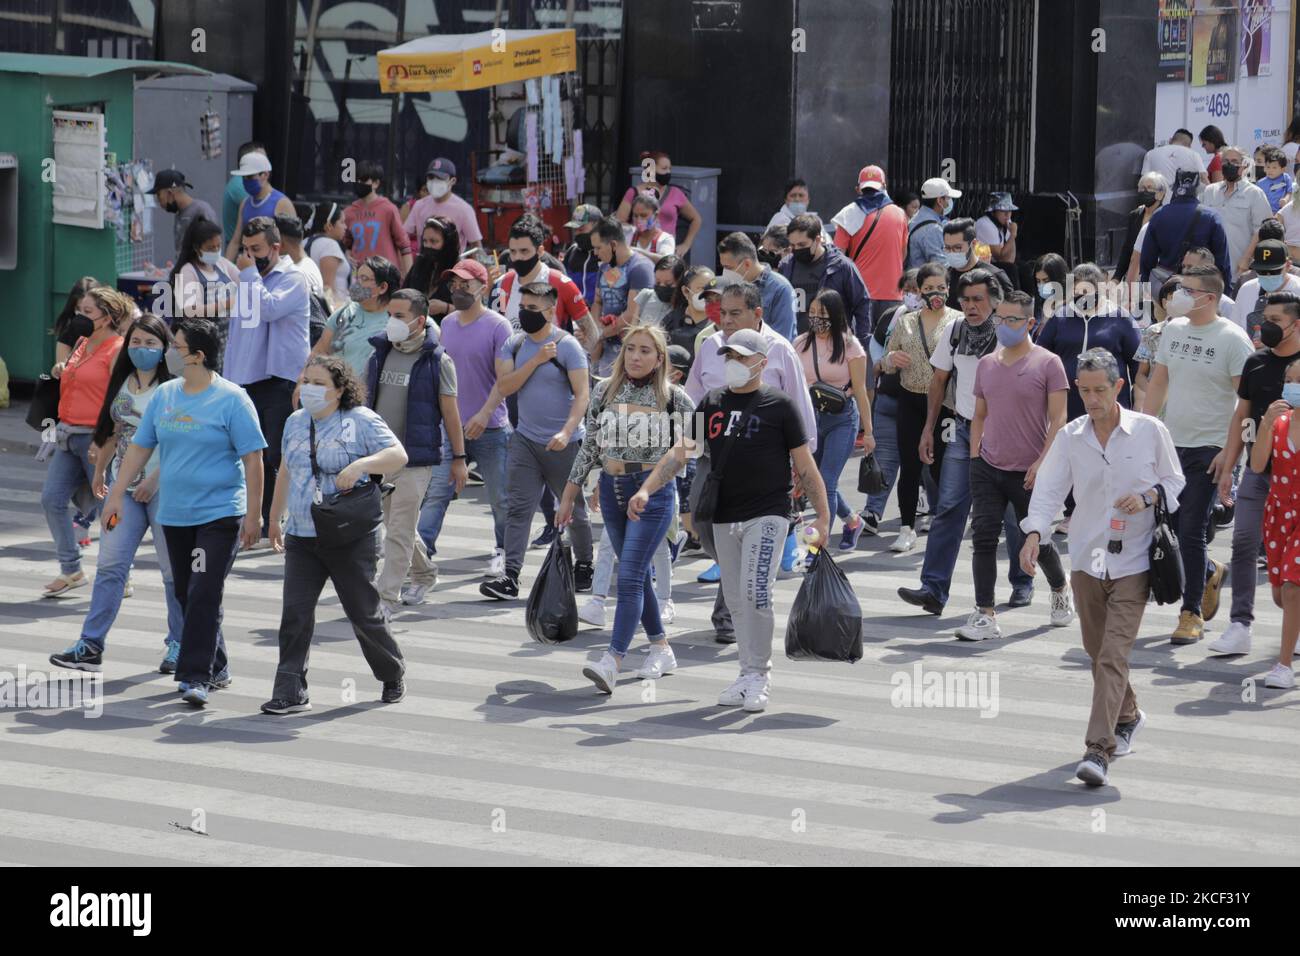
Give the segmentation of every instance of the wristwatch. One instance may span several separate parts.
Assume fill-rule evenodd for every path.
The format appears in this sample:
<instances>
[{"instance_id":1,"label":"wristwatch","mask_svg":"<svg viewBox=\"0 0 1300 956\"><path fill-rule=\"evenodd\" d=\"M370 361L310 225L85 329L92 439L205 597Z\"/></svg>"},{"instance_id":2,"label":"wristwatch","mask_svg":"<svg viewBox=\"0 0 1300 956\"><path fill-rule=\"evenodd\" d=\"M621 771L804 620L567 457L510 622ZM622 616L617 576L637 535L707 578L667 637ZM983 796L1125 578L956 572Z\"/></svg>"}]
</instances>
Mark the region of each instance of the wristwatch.
<instances>
[{"instance_id":1,"label":"wristwatch","mask_svg":"<svg viewBox=\"0 0 1300 956\"><path fill-rule=\"evenodd\" d=\"M1148 495L1151 492L1144 492L1140 497L1145 507L1148 508L1152 507L1154 501L1148 499Z\"/></svg>"},{"instance_id":2,"label":"wristwatch","mask_svg":"<svg viewBox=\"0 0 1300 956\"><path fill-rule=\"evenodd\" d=\"M467 454L453 454L452 459L455 460L468 460Z\"/></svg>"}]
</instances>

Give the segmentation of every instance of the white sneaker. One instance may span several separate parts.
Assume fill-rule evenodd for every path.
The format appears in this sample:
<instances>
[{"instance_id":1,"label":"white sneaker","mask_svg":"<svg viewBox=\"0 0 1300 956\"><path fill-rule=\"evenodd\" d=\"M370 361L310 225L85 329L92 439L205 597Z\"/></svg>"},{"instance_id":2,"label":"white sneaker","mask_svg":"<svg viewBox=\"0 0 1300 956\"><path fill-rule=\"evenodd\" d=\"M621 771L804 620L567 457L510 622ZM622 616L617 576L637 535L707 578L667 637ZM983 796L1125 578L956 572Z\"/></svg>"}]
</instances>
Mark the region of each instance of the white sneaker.
<instances>
[{"instance_id":1,"label":"white sneaker","mask_svg":"<svg viewBox=\"0 0 1300 956\"><path fill-rule=\"evenodd\" d=\"M415 585L413 584L402 590L401 597L401 604L410 606L421 605L426 602L427 594L433 586L432 584L423 584Z\"/></svg>"},{"instance_id":2,"label":"white sneaker","mask_svg":"<svg viewBox=\"0 0 1300 956\"><path fill-rule=\"evenodd\" d=\"M1211 654L1220 655L1235 655L1249 653L1252 639L1252 625L1232 621L1220 637L1208 644L1207 649Z\"/></svg>"},{"instance_id":3,"label":"white sneaker","mask_svg":"<svg viewBox=\"0 0 1300 956\"><path fill-rule=\"evenodd\" d=\"M595 626L604 629L606 621L604 598L598 597L591 597L579 610L578 615L581 621Z\"/></svg>"},{"instance_id":4,"label":"white sneaker","mask_svg":"<svg viewBox=\"0 0 1300 956\"><path fill-rule=\"evenodd\" d=\"M133 584L128 574L124 586L123 598L132 598L134 591Z\"/></svg>"},{"instance_id":5,"label":"white sneaker","mask_svg":"<svg viewBox=\"0 0 1300 956\"><path fill-rule=\"evenodd\" d=\"M666 626L673 623L675 619L675 606L672 600L670 599L660 605L659 612L660 610L661 623Z\"/></svg>"},{"instance_id":6,"label":"white sneaker","mask_svg":"<svg viewBox=\"0 0 1300 956\"><path fill-rule=\"evenodd\" d=\"M757 674L751 676L751 680L744 692L743 709L747 712L755 713L764 711L769 703L770 681L769 675Z\"/></svg>"},{"instance_id":7,"label":"white sneaker","mask_svg":"<svg viewBox=\"0 0 1300 956\"><path fill-rule=\"evenodd\" d=\"M395 613L396 613L397 607L389 602L381 600L380 605L380 612L385 624L390 624Z\"/></svg>"},{"instance_id":8,"label":"white sneaker","mask_svg":"<svg viewBox=\"0 0 1300 956\"><path fill-rule=\"evenodd\" d=\"M602 693L612 694L615 687L619 670L619 663L607 650L597 664L589 664L582 669L583 676L591 680Z\"/></svg>"},{"instance_id":9,"label":"white sneaker","mask_svg":"<svg viewBox=\"0 0 1300 956\"><path fill-rule=\"evenodd\" d=\"M725 690L718 696L718 706L730 707L739 706L744 702L746 691L750 683L750 675L741 675Z\"/></svg>"},{"instance_id":10,"label":"white sneaker","mask_svg":"<svg viewBox=\"0 0 1300 956\"><path fill-rule=\"evenodd\" d=\"M1133 741L1139 731L1146 725L1146 714L1139 709L1137 719L1131 723L1118 725L1115 734L1116 744L1114 752L1115 757L1131 754Z\"/></svg>"},{"instance_id":11,"label":"white sneaker","mask_svg":"<svg viewBox=\"0 0 1300 956\"><path fill-rule=\"evenodd\" d=\"M1293 689L1295 685L1295 676L1292 668L1280 663L1275 663L1265 677L1264 686L1268 688L1281 689Z\"/></svg>"},{"instance_id":12,"label":"white sneaker","mask_svg":"<svg viewBox=\"0 0 1300 956\"><path fill-rule=\"evenodd\" d=\"M1059 592L1052 591L1050 595L1050 624L1055 627L1065 627L1071 624L1075 616L1070 594L1067 588Z\"/></svg>"},{"instance_id":13,"label":"white sneaker","mask_svg":"<svg viewBox=\"0 0 1300 956\"><path fill-rule=\"evenodd\" d=\"M505 574L505 556L504 549L496 548L489 562L489 569L485 576L490 580L494 580L501 577Z\"/></svg>"},{"instance_id":14,"label":"white sneaker","mask_svg":"<svg viewBox=\"0 0 1300 956\"><path fill-rule=\"evenodd\" d=\"M673 673L677 667L677 662L673 651L670 646L651 645L648 658L641 668L635 673L641 678L654 680L664 675Z\"/></svg>"},{"instance_id":15,"label":"white sneaker","mask_svg":"<svg viewBox=\"0 0 1300 956\"><path fill-rule=\"evenodd\" d=\"M990 638L1000 638L1002 634L1000 627L994 618L977 609L969 617L967 623L956 630L956 636L962 639L972 641L980 641Z\"/></svg>"},{"instance_id":16,"label":"white sneaker","mask_svg":"<svg viewBox=\"0 0 1300 956\"><path fill-rule=\"evenodd\" d=\"M915 547L917 540L916 532L910 527L905 526L901 528L899 533L890 547L891 551L897 553L908 553Z\"/></svg>"}]
</instances>

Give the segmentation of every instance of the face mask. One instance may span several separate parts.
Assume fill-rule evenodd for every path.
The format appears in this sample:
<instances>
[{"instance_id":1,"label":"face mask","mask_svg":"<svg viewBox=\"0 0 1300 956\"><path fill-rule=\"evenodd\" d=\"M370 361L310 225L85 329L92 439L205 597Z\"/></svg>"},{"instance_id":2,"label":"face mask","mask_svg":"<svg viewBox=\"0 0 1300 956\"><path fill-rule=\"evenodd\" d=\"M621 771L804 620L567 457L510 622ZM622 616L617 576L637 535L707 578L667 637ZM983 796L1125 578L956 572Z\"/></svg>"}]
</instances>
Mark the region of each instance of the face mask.
<instances>
[{"instance_id":1,"label":"face mask","mask_svg":"<svg viewBox=\"0 0 1300 956\"><path fill-rule=\"evenodd\" d=\"M754 377L757 371L753 370L737 359L727 359L724 368L725 381L728 388L733 389L744 388Z\"/></svg>"},{"instance_id":2,"label":"face mask","mask_svg":"<svg viewBox=\"0 0 1300 956\"><path fill-rule=\"evenodd\" d=\"M374 294L370 288L358 282L353 282L349 288L349 295L351 300L358 303L366 301L372 298Z\"/></svg>"},{"instance_id":3,"label":"face mask","mask_svg":"<svg viewBox=\"0 0 1300 956\"><path fill-rule=\"evenodd\" d=\"M829 333L830 329L830 323L828 319L824 317L816 317L809 315L808 320L810 329L814 335L823 335Z\"/></svg>"},{"instance_id":4,"label":"face mask","mask_svg":"<svg viewBox=\"0 0 1300 956\"><path fill-rule=\"evenodd\" d=\"M1254 174L1256 181L1266 178L1265 167L1258 164L1254 166Z\"/></svg>"},{"instance_id":5,"label":"face mask","mask_svg":"<svg viewBox=\"0 0 1300 956\"><path fill-rule=\"evenodd\" d=\"M657 299L661 302L666 304L670 302L673 296L675 289L673 285L655 284L654 291Z\"/></svg>"},{"instance_id":6,"label":"face mask","mask_svg":"<svg viewBox=\"0 0 1300 956\"><path fill-rule=\"evenodd\" d=\"M1271 293L1277 291L1282 287L1285 281L1285 275L1281 273L1274 275L1260 275L1258 278L1259 286L1262 291Z\"/></svg>"},{"instance_id":7,"label":"face mask","mask_svg":"<svg viewBox=\"0 0 1300 956\"><path fill-rule=\"evenodd\" d=\"M638 232L644 232L654 230L657 226L657 219L653 217L642 222L635 223L635 230Z\"/></svg>"},{"instance_id":8,"label":"face mask","mask_svg":"<svg viewBox=\"0 0 1300 956\"><path fill-rule=\"evenodd\" d=\"M1180 288L1174 291L1166 301L1166 313L1171 317L1184 317L1195 307L1195 297L1185 289Z\"/></svg>"},{"instance_id":9,"label":"face mask","mask_svg":"<svg viewBox=\"0 0 1300 956\"><path fill-rule=\"evenodd\" d=\"M660 186L666 189L672 179L671 172L663 173L656 172L656 180Z\"/></svg>"},{"instance_id":10,"label":"face mask","mask_svg":"<svg viewBox=\"0 0 1300 956\"><path fill-rule=\"evenodd\" d=\"M955 202L952 198L948 198L943 207L943 215L947 216L952 213L955 207Z\"/></svg>"},{"instance_id":11,"label":"face mask","mask_svg":"<svg viewBox=\"0 0 1300 956\"><path fill-rule=\"evenodd\" d=\"M199 254L200 261L204 264L210 266L217 266L222 259L222 255L220 251L209 252L204 251Z\"/></svg>"},{"instance_id":12,"label":"face mask","mask_svg":"<svg viewBox=\"0 0 1300 956\"><path fill-rule=\"evenodd\" d=\"M511 267L518 275L522 276L527 274L535 268L539 260L539 255L534 255L526 259L512 259Z\"/></svg>"},{"instance_id":13,"label":"face mask","mask_svg":"<svg viewBox=\"0 0 1300 956\"><path fill-rule=\"evenodd\" d=\"M77 338L91 336L94 331L94 324L92 320L86 316L78 313L70 321L68 327L69 331Z\"/></svg>"},{"instance_id":14,"label":"face mask","mask_svg":"<svg viewBox=\"0 0 1300 956\"><path fill-rule=\"evenodd\" d=\"M176 214L179 210L179 205L174 201L165 203L161 207L170 214Z\"/></svg>"},{"instance_id":15,"label":"face mask","mask_svg":"<svg viewBox=\"0 0 1300 956\"><path fill-rule=\"evenodd\" d=\"M525 333L535 334L545 327L547 323L545 313L537 310L521 308L518 314L520 326Z\"/></svg>"},{"instance_id":16,"label":"face mask","mask_svg":"<svg viewBox=\"0 0 1300 956\"><path fill-rule=\"evenodd\" d=\"M183 357L175 347L168 349L165 354L165 359L168 370L172 376L177 377L183 375L186 364Z\"/></svg>"},{"instance_id":17,"label":"face mask","mask_svg":"<svg viewBox=\"0 0 1300 956\"><path fill-rule=\"evenodd\" d=\"M1040 298L1046 300L1051 298L1053 294L1053 284L1049 283L1042 283L1038 285L1038 290Z\"/></svg>"},{"instance_id":18,"label":"face mask","mask_svg":"<svg viewBox=\"0 0 1300 956\"><path fill-rule=\"evenodd\" d=\"M917 311L924 307L924 301L920 293L905 293L903 300L904 308L910 311Z\"/></svg>"},{"instance_id":19,"label":"face mask","mask_svg":"<svg viewBox=\"0 0 1300 956\"><path fill-rule=\"evenodd\" d=\"M1151 190L1140 190L1137 195L1139 203L1143 206L1148 207L1156 203L1157 197L1155 192Z\"/></svg>"},{"instance_id":20,"label":"face mask","mask_svg":"<svg viewBox=\"0 0 1300 956\"><path fill-rule=\"evenodd\" d=\"M1293 408L1300 408L1300 383L1288 382L1283 385L1282 400Z\"/></svg>"},{"instance_id":21,"label":"face mask","mask_svg":"<svg viewBox=\"0 0 1300 956\"><path fill-rule=\"evenodd\" d=\"M952 268L956 269L966 265L970 253L945 252L945 260L947 265Z\"/></svg>"},{"instance_id":22,"label":"face mask","mask_svg":"<svg viewBox=\"0 0 1300 956\"><path fill-rule=\"evenodd\" d=\"M803 264L810 264L813 260L813 248L810 246L791 250L796 262Z\"/></svg>"},{"instance_id":23,"label":"face mask","mask_svg":"<svg viewBox=\"0 0 1300 956\"><path fill-rule=\"evenodd\" d=\"M792 215L796 216L804 214L807 210L807 202L796 202L794 203L788 203L788 208Z\"/></svg>"},{"instance_id":24,"label":"face mask","mask_svg":"<svg viewBox=\"0 0 1300 956\"><path fill-rule=\"evenodd\" d=\"M1277 323L1267 320L1260 325L1260 338L1263 345L1268 348L1273 349L1279 346L1283 340L1288 335L1290 330L1284 331Z\"/></svg>"},{"instance_id":25,"label":"face mask","mask_svg":"<svg viewBox=\"0 0 1300 956\"><path fill-rule=\"evenodd\" d=\"M729 269L724 268L721 274L721 278L725 280L728 285L740 283L745 281L739 272Z\"/></svg>"},{"instance_id":26,"label":"face mask","mask_svg":"<svg viewBox=\"0 0 1300 956\"><path fill-rule=\"evenodd\" d=\"M774 251L760 250L758 254L759 261L772 268L776 268L780 262L781 254Z\"/></svg>"},{"instance_id":27,"label":"face mask","mask_svg":"<svg viewBox=\"0 0 1300 956\"><path fill-rule=\"evenodd\" d=\"M705 312L708 319L716 325L721 325L721 304L719 299L714 299L707 302L705 306Z\"/></svg>"},{"instance_id":28,"label":"face mask","mask_svg":"<svg viewBox=\"0 0 1300 956\"><path fill-rule=\"evenodd\" d=\"M938 311L942 309L946 306L947 298L946 293L937 293L928 294L925 298L925 305L932 311Z\"/></svg>"},{"instance_id":29,"label":"face mask","mask_svg":"<svg viewBox=\"0 0 1300 956\"><path fill-rule=\"evenodd\" d=\"M451 296L453 306L458 310L462 311L470 309L479 298L473 293L465 291L452 291Z\"/></svg>"},{"instance_id":30,"label":"face mask","mask_svg":"<svg viewBox=\"0 0 1300 956\"><path fill-rule=\"evenodd\" d=\"M1013 329L1003 324L999 325L995 327L995 333L999 344L1006 348L1014 347L1022 342L1028 333L1028 322L1024 326L1018 329Z\"/></svg>"},{"instance_id":31,"label":"face mask","mask_svg":"<svg viewBox=\"0 0 1300 956\"><path fill-rule=\"evenodd\" d=\"M1231 182L1235 182L1240 179L1241 171L1239 164L1224 162L1221 167L1223 175L1225 181Z\"/></svg>"},{"instance_id":32,"label":"face mask","mask_svg":"<svg viewBox=\"0 0 1300 956\"><path fill-rule=\"evenodd\" d=\"M258 272L264 275L268 272L272 264L272 259L269 257L255 257L254 261Z\"/></svg>"},{"instance_id":33,"label":"face mask","mask_svg":"<svg viewBox=\"0 0 1300 956\"><path fill-rule=\"evenodd\" d=\"M590 252L592 248L592 242L590 233L580 233L575 236L575 243L579 250L586 252Z\"/></svg>"},{"instance_id":34,"label":"face mask","mask_svg":"<svg viewBox=\"0 0 1300 956\"><path fill-rule=\"evenodd\" d=\"M244 177L243 181L244 189L249 196L255 197L261 192L262 186L262 181L257 177Z\"/></svg>"},{"instance_id":35,"label":"face mask","mask_svg":"<svg viewBox=\"0 0 1300 956\"><path fill-rule=\"evenodd\" d=\"M688 293L687 298L691 308L696 311L706 311L706 304L701 295L693 293Z\"/></svg>"},{"instance_id":36,"label":"face mask","mask_svg":"<svg viewBox=\"0 0 1300 956\"><path fill-rule=\"evenodd\" d=\"M317 384L303 384L299 390L299 398L301 406L311 414L322 411L329 403L326 397L327 387Z\"/></svg>"},{"instance_id":37,"label":"face mask","mask_svg":"<svg viewBox=\"0 0 1300 956\"><path fill-rule=\"evenodd\" d=\"M363 199L369 196L373 190L372 184L365 182L358 182L354 184L354 191L358 198Z\"/></svg>"},{"instance_id":38,"label":"face mask","mask_svg":"<svg viewBox=\"0 0 1300 956\"><path fill-rule=\"evenodd\" d=\"M436 199L442 199L447 196L451 188L449 180L441 179L428 179L428 186L429 194Z\"/></svg>"},{"instance_id":39,"label":"face mask","mask_svg":"<svg viewBox=\"0 0 1300 956\"><path fill-rule=\"evenodd\" d=\"M156 368L162 359L165 351L161 348L139 347L129 347L128 354L131 362L139 371L150 371Z\"/></svg>"},{"instance_id":40,"label":"face mask","mask_svg":"<svg viewBox=\"0 0 1300 956\"><path fill-rule=\"evenodd\" d=\"M389 341L395 344L404 341L411 336L411 332L406 322L400 319L394 317L390 317L386 325L385 332Z\"/></svg>"}]
</instances>

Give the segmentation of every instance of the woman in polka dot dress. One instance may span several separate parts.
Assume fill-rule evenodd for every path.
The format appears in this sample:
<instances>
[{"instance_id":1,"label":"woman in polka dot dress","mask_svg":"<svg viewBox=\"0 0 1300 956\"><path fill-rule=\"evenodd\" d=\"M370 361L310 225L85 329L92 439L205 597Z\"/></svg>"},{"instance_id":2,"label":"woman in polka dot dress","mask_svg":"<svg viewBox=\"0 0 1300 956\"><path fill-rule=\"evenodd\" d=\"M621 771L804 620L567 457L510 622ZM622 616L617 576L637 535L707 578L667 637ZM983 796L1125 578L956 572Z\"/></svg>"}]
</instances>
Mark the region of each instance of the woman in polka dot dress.
<instances>
[{"instance_id":1,"label":"woman in polka dot dress","mask_svg":"<svg viewBox=\"0 0 1300 956\"><path fill-rule=\"evenodd\" d=\"M1292 662L1300 633L1300 424L1295 424L1295 409L1300 407L1300 361L1288 367L1282 399L1271 404L1262 420L1258 439L1253 448L1250 465L1255 472L1263 474L1272 462L1270 489L1264 515L1264 536L1269 580L1275 603L1283 609L1282 634L1279 658L1265 677L1265 687L1287 689L1296 686Z\"/></svg>"}]
</instances>

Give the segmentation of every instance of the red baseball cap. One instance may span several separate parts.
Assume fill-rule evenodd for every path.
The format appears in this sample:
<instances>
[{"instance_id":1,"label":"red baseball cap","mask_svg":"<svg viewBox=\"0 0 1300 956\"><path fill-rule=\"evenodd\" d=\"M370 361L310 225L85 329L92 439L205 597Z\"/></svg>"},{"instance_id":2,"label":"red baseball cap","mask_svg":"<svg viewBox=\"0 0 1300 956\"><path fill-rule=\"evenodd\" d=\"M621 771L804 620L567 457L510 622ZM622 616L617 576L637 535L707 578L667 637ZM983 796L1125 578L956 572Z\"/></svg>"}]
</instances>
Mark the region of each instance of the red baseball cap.
<instances>
[{"instance_id":1,"label":"red baseball cap","mask_svg":"<svg viewBox=\"0 0 1300 956\"><path fill-rule=\"evenodd\" d=\"M486 284L489 282L489 274L484 265L475 259L471 258L466 258L460 260L455 266L443 272L440 278L444 279L452 275L471 280L477 280Z\"/></svg>"},{"instance_id":2,"label":"red baseball cap","mask_svg":"<svg viewBox=\"0 0 1300 956\"><path fill-rule=\"evenodd\" d=\"M860 171L858 181L858 186L859 190L868 187L878 189L885 187L885 175L883 171L879 166L873 165L864 166Z\"/></svg>"}]
</instances>

